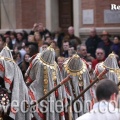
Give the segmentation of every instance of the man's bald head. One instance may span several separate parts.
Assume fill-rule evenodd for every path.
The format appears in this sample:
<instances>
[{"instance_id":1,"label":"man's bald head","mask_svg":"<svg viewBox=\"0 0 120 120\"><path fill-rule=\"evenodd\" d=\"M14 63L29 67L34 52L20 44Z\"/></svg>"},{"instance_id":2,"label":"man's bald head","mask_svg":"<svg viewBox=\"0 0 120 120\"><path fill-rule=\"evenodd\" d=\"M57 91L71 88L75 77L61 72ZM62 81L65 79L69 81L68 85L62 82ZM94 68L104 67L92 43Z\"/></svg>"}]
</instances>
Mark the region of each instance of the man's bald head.
<instances>
[{"instance_id":1,"label":"man's bald head","mask_svg":"<svg viewBox=\"0 0 120 120\"><path fill-rule=\"evenodd\" d=\"M68 29L68 33L69 35L73 35L74 34L74 30L73 26L70 26Z\"/></svg>"},{"instance_id":2,"label":"man's bald head","mask_svg":"<svg viewBox=\"0 0 120 120\"><path fill-rule=\"evenodd\" d=\"M90 33L91 31L96 32L96 28L94 27L90 29Z\"/></svg>"},{"instance_id":3,"label":"man's bald head","mask_svg":"<svg viewBox=\"0 0 120 120\"><path fill-rule=\"evenodd\" d=\"M93 37L96 35L96 28L91 28L90 31L90 36Z\"/></svg>"}]
</instances>

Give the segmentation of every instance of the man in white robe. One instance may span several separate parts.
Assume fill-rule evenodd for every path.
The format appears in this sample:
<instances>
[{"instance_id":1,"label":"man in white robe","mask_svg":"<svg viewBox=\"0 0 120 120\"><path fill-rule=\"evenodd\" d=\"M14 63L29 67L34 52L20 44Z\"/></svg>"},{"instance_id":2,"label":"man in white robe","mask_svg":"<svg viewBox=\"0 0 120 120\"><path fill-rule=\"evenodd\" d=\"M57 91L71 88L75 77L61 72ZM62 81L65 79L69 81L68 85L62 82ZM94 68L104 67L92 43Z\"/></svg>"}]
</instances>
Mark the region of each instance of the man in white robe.
<instances>
[{"instance_id":1,"label":"man in white robe","mask_svg":"<svg viewBox=\"0 0 120 120\"><path fill-rule=\"evenodd\" d=\"M85 114L77 119L75 120L120 120L120 110L116 108L117 106L115 106L114 107L113 102L117 104L115 105L117 105L118 99L117 101L118 97L118 88L116 84L112 81L107 79L100 81L97 86L96 90L96 94L97 100L98 102L94 104L93 109L89 112Z\"/></svg>"}]
</instances>

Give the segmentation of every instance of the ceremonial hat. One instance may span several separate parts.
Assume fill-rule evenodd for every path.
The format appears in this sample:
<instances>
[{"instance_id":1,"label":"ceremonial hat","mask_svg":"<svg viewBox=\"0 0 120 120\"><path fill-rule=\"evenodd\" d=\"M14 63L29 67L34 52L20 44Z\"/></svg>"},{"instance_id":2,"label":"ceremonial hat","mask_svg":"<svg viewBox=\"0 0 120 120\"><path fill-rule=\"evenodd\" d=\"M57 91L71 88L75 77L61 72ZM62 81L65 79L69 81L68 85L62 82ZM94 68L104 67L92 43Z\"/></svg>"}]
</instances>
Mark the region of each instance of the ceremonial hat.
<instances>
[{"instance_id":1,"label":"ceremonial hat","mask_svg":"<svg viewBox=\"0 0 120 120\"><path fill-rule=\"evenodd\" d=\"M84 71L85 73L86 67L86 66L82 59L76 54L75 54L68 60L67 64L64 64L64 67L68 74L70 74L74 76L78 76L82 74Z\"/></svg>"},{"instance_id":2,"label":"ceremonial hat","mask_svg":"<svg viewBox=\"0 0 120 120\"><path fill-rule=\"evenodd\" d=\"M113 53L112 53L110 54L109 55L104 62L98 63L95 68L94 74L97 75L103 71L104 71L105 67L106 68L109 70L108 73L106 73L103 77L102 75L103 79L106 78L107 78L113 81L114 81L117 85L120 78L120 71L117 61L116 55Z\"/></svg>"},{"instance_id":3,"label":"ceremonial hat","mask_svg":"<svg viewBox=\"0 0 120 120\"><path fill-rule=\"evenodd\" d=\"M40 55L40 59L42 60L42 62L48 65L54 65L55 57L55 53L54 49L50 46L48 48L47 46L47 50L46 48Z\"/></svg>"},{"instance_id":4,"label":"ceremonial hat","mask_svg":"<svg viewBox=\"0 0 120 120\"><path fill-rule=\"evenodd\" d=\"M117 61L116 55L112 52L110 55L109 53L109 55L103 63L104 67L111 69L118 69L119 67Z\"/></svg>"}]
</instances>

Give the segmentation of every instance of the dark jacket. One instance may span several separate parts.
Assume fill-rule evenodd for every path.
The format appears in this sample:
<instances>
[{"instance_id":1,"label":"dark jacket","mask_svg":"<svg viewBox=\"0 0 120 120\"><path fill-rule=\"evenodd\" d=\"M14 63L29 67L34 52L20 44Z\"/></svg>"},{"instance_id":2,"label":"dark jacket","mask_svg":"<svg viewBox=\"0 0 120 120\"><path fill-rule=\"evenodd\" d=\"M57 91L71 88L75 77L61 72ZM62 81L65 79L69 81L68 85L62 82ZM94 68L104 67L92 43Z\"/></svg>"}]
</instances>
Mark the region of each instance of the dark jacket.
<instances>
[{"instance_id":1,"label":"dark jacket","mask_svg":"<svg viewBox=\"0 0 120 120\"><path fill-rule=\"evenodd\" d=\"M87 48L87 52L91 54L91 56L95 58L95 52L99 43L100 41L101 43L101 39L96 35L95 37L91 37L91 36L87 39L85 43Z\"/></svg>"},{"instance_id":2,"label":"dark jacket","mask_svg":"<svg viewBox=\"0 0 120 120\"><path fill-rule=\"evenodd\" d=\"M109 40L107 44L105 43L103 42L105 41L101 41L98 45L98 48L100 48L104 49L105 53L105 57L107 57L111 52L111 46L114 44Z\"/></svg>"},{"instance_id":3,"label":"dark jacket","mask_svg":"<svg viewBox=\"0 0 120 120\"><path fill-rule=\"evenodd\" d=\"M70 57L69 56L68 51L63 51L61 55L62 56L66 58Z\"/></svg>"},{"instance_id":4,"label":"dark jacket","mask_svg":"<svg viewBox=\"0 0 120 120\"><path fill-rule=\"evenodd\" d=\"M65 33L60 33L58 36L57 44L60 49L61 49L63 40L65 36Z\"/></svg>"},{"instance_id":5,"label":"dark jacket","mask_svg":"<svg viewBox=\"0 0 120 120\"><path fill-rule=\"evenodd\" d=\"M113 44L111 47L111 51L118 55L120 58L120 43L118 44Z\"/></svg>"},{"instance_id":6,"label":"dark jacket","mask_svg":"<svg viewBox=\"0 0 120 120\"><path fill-rule=\"evenodd\" d=\"M81 42L80 38L74 35L70 36L69 34L69 38L70 40L75 39L77 42L77 44L81 44Z\"/></svg>"}]
</instances>

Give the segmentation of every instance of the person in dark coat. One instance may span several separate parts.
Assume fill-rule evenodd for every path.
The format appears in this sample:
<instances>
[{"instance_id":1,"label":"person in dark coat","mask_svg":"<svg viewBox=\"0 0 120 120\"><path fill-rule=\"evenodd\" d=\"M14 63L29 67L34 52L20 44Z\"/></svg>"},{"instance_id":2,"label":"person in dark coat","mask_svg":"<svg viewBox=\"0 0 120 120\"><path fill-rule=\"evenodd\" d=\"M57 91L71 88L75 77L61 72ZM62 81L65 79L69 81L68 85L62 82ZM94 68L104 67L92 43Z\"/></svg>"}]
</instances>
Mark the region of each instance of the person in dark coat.
<instances>
[{"instance_id":1,"label":"person in dark coat","mask_svg":"<svg viewBox=\"0 0 120 120\"><path fill-rule=\"evenodd\" d=\"M21 65L20 63L19 66L22 72L22 73L24 77L25 73L29 66L29 61L30 57L29 54L26 53L24 56L24 58L22 62L21 61Z\"/></svg>"},{"instance_id":2,"label":"person in dark coat","mask_svg":"<svg viewBox=\"0 0 120 120\"><path fill-rule=\"evenodd\" d=\"M5 40L7 45L9 48L9 49L13 49L13 45L10 37L5 37L7 38L4 37Z\"/></svg>"},{"instance_id":3,"label":"person in dark coat","mask_svg":"<svg viewBox=\"0 0 120 120\"><path fill-rule=\"evenodd\" d=\"M109 36L110 36L107 31L103 31L102 34L102 41L98 44L98 48L100 48L104 49L106 57L105 55L106 58L111 52L111 46L114 44L110 41Z\"/></svg>"},{"instance_id":4,"label":"person in dark coat","mask_svg":"<svg viewBox=\"0 0 120 120\"><path fill-rule=\"evenodd\" d=\"M69 56L68 51L70 47L69 42L70 41L64 41L62 47L61 56L65 57L66 58L70 57Z\"/></svg>"},{"instance_id":5,"label":"person in dark coat","mask_svg":"<svg viewBox=\"0 0 120 120\"><path fill-rule=\"evenodd\" d=\"M59 28L58 36L57 43L58 47L61 49L64 37L65 37L65 33L63 32L62 28Z\"/></svg>"},{"instance_id":6,"label":"person in dark coat","mask_svg":"<svg viewBox=\"0 0 120 120\"><path fill-rule=\"evenodd\" d=\"M113 42L113 46L112 44L111 51L113 52L120 57L120 37L119 36L115 36Z\"/></svg>"},{"instance_id":7,"label":"person in dark coat","mask_svg":"<svg viewBox=\"0 0 120 120\"><path fill-rule=\"evenodd\" d=\"M93 27L90 31L90 35L88 39L87 39L85 43L87 48L87 51L90 55L91 53L91 56L95 58L95 52L99 43L100 41L101 43L101 40L96 33L96 29L94 28Z\"/></svg>"},{"instance_id":8,"label":"person in dark coat","mask_svg":"<svg viewBox=\"0 0 120 120\"><path fill-rule=\"evenodd\" d=\"M75 36L74 31L74 27L72 26L71 25L68 29L68 36L69 42L72 47L73 45L76 50L77 46L77 45L81 44L81 41L79 37Z\"/></svg>"}]
</instances>

